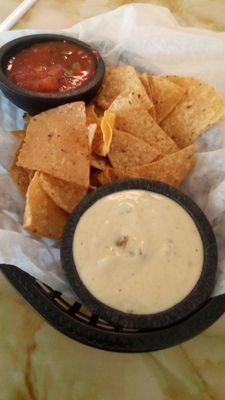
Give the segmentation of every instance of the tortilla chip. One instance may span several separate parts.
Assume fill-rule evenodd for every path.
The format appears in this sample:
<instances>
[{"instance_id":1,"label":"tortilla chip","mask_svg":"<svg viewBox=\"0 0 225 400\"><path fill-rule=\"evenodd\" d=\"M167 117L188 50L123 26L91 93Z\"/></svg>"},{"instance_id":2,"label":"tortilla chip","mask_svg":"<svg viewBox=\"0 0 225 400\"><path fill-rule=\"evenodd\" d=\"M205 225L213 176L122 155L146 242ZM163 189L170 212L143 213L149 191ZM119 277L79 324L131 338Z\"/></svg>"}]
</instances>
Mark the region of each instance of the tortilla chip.
<instances>
[{"instance_id":1,"label":"tortilla chip","mask_svg":"<svg viewBox=\"0 0 225 400\"><path fill-rule=\"evenodd\" d=\"M109 152L112 139L113 132L115 120L115 115L114 113L107 110L104 113L104 115L101 120L100 127L97 128L95 132L94 138L92 144L92 149L94 153L100 156L106 156Z\"/></svg>"},{"instance_id":2,"label":"tortilla chip","mask_svg":"<svg viewBox=\"0 0 225 400\"><path fill-rule=\"evenodd\" d=\"M86 106L86 121L87 125L93 124L96 123L94 124L98 124L100 123L100 119L97 115L95 111L95 105L93 104Z\"/></svg>"},{"instance_id":3,"label":"tortilla chip","mask_svg":"<svg viewBox=\"0 0 225 400\"><path fill-rule=\"evenodd\" d=\"M133 177L138 177L148 179L157 180L171 185L177 187L179 187L194 166L195 164L195 157L194 146L189 146L184 149L170 155L160 160L144 166L138 167L132 170Z\"/></svg>"},{"instance_id":4,"label":"tortilla chip","mask_svg":"<svg viewBox=\"0 0 225 400\"><path fill-rule=\"evenodd\" d=\"M138 100L133 92L124 92L117 97L111 105L109 110L116 113L115 127L121 131L125 131L132 134L140 139L144 140L147 143L158 150L162 154L170 154L177 151L177 146L173 141L157 124L148 112Z\"/></svg>"},{"instance_id":5,"label":"tortilla chip","mask_svg":"<svg viewBox=\"0 0 225 400\"><path fill-rule=\"evenodd\" d=\"M92 145L94 138L97 128L97 124L95 123L91 123L91 124L87 126L87 131L89 146L91 150L92 146Z\"/></svg>"},{"instance_id":6,"label":"tortilla chip","mask_svg":"<svg viewBox=\"0 0 225 400\"><path fill-rule=\"evenodd\" d=\"M21 134L21 139L20 144L14 156L14 157L11 167L10 165L9 173L14 182L16 183L21 193L24 195L26 194L29 184L30 180L29 175L31 171L22 167L17 166L18 155L23 144L23 141L25 134L22 136ZM22 131L18 131L19 132L24 132ZM18 137L20 136L14 135ZM14 131L14 132L18 132L16 131Z\"/></svg>"},{"instance_id":7,"label":"tortilla chip","mask_svg":"<svg viewBox=\"0 0 225 400\"><path fill-rule=\"evenodd\" d=\"M150 163L161 155L159 151L142 140L138 138L133 135L126 132L119 131L115 129L113 134L113 138L112 143L110 148L109 157L111 163L114 168L123 169L130 168L130 169L141 165Z\"/></svg>"},{"instance_id":8,"label":"tortilla chip","mask_svg":"<svg viewBox=\"0 0 225 400\"><path fill-rule=\"evenodd\" d=\"M69 182L76 183L88 187L89 183L89 172L90 162L88 137L87 136L85 106L83 102L75 102L52 109L35 116L30 121L26 131L25 142L20 152L17 165L22 167L47 173L53 176Z\"/></svg>"},{"instance_id":9,"label":"tortilla chip","mask_svg":"<svg viewBox=\"0 0 225 400\"><path fill-rule=\"evenodd\" d=\"M119 94L126 90L134 91L142 104L146 109L150 111L154 106L139 78L137 73L133 66L125 65L126 66L114 67L107 67L106 70L102 88L97 98L97 105L105 110L109 108L111 104Z\"/></svg>"},{"instance_id":10,"label":"tortilla chip","mask_svg":"<svg viewBox=\"0 0 225 400\"><path fill-rule=\"evenodd\" d=\"M57 206L45 192L41 187L39 178L40 174L36 172L28 188L24 218L24 228L31 233L34 233L43 236L58 240L61 238L62 232L68 216L68 214L66 213Z\"/></svg>"},{"instance_id":11,"label":"tortilla chip","mask_svg":"<svg viewBox=\"0 0 225 400\"><path fill-rule=\"evenodd\" d=\"M152 100L152 96L151 89L149 82L147 73L143 73L139 75L139 78L147 93L150 99Z\"/></svg>"},{"instance_id":12,"label":"tortilla chip","mask_svg":"<svg viewBox=\"0 0 225 400\"><path fill-rule=\"evenodd\" d=\"M29 181L30 183L36 171L28 170L27 169L28 173Z\"/></svg>"},{"instance_id":13,"label":"tortilla chip","mask_svg":"<svg viewBox=\"0 0 225 400\"><path fill-rule=\"evenodd\" d=\"M30 122L31 116L27 113L26 112L23 116L24 126L24 131L26 131L26 128L29 122Z\"/></svg>"},{"instance_id":14,"label":"tortilla chip","mask_svg":"<svg viewBox=\"0 0 225 400\"><path fill-rule=\"evenodd\" d=\"M147 73L142 73L143 74L139 75L139 78L143 85L152 103L154 104L153 101L151 89L149 82L148 76ZM150 111L149 111L152 116L154 120L156 120L156 116L155 107L152 107Z\"/></svg>"},{"instance_id":15,"label":"tortilla chip","mask_svg":"<svg viewBox=\"0 0 225 400\"><path fill-rule=\"evenodd\" d=\"M92 192L92 191L97 189L97 186L89 185L88 192L88 193ZM98 186L99 186L99 185L98 184Z\"/></svg>"},{"instance_id":16,"label":"tortilla chip","mask_svg":"<svg viewBox=\"0 0 225 400\"><path fill-rule=\"evenodd\" d=\"M92 154L91 157L91 167L93 167L99 170L104 170L109 164L108 160L105 158L100 157L94 154Z\"/></svg>"},{"instance_id":17,"label":"tortilla chip","mask_svg":"<svg viewBox=\"0 0 225 400\"><path fill-rule=\"evenodd\" d=\"M16 131L11 131L11 134L16 137L22 140L26 137L25 136L26 132L23 130L14 130Z\"/></svg>"},{"instance_id":18,"label":"tortilla chip","mask_svg":"<svg viewBox=\"0 0 225 400\"><path fill-rule=\"evenodd\" d=\"M132 109L136 107L144 109L146 113L146 109L140 101L138 97L134 91L127 90L127 91L122 92L121 94L117 96L111 105L109 109L109 110L118 114L120 111L132 108ZM146 115L148 115L147 112Z\"/></svg>"},{"instance_id":19,"label":"tortilla chip","mask_svg":"<svg viewBox=\"0 0 225 400\"><path fill-rule=\"evenodd\" d=\"M15 156L12 164L9 170L9 173L14 182L16 183L21 193L24 195L26 194L29 184L30 180L29 178L29 174L28 170L23 168L16 165L18 159L19 149L18 149L15 154Z\"/></svg>"},{"instance_id":20,"label":"tortilla chip","mask_svg":"<svg viewBox=\"0 0 225 400\"><path fill-rule=\"evenodd\" d=\"M109 167L103 171L99 173L98 172L97 179L100 183L102 185L114 182L120 180L128 178L133 177L131 172L123 170L116 169Z\"/></svg>"},{"instance_id":21,"label":"tortilla chip","mask_svg":"<svg viewBox=\"0 0 225 400\"><path fill-rule=\"evenodd\" d=\"M123 170L108 168L99 174L98 179L102 185L104 184L123 179L128 178L141 178L160 181L171 185L177 187L179 187L194 166L195 164L195 155L193 146L190 146L176 153L171 154L160 160L147 165L140 166L129 170Z\"/></svg>"},{"instance_id":22,"label":"tortilla chip","mask_svg":"<svg viewBox=\"0 0 225 400\"><path fill-rule=\"evenodd\" d=\"M89 189L92 188L92 189L100 186L100 181L99 183L98 177L101 172L97 171L99 172L94 171L96 172L92 172L91 170L90 180L90 184Z\"/></svg>"},{"instance_id":23,"label":"tortilla chip","mask_svg":"<svg viewBox=\"0 0 225 400\"><path fill-rule=\"evenodd\" d=\"M155 76L150 76L149 74L148 79L149 85L151 89L152 98L155 108L156 115L156 119L157 123L160 123L176 106L185 94L185 89L170 81L167 77Z\"/></svg>"},{"instance_id":24,"label":"tortilla chip","mask_svg":"<svg viewBox=\"0 0 225 400\"><path fill-rule=\"evenodd\" d=\"M115 122L115 114L107 110L106 110L102 119L100 125L103 136L103 138L104 146L100 155L105 156L108 154L112 140L113 131Z\"/></svg>"},{"instance_id":25,"label":"tortilla chip","mask_svg":"<svg viewBox=\"0 0 225 400\"><path fill-rule=\"evenodd\" d=\"M55 204L66 212L71 213L75 207L82 199L87 193L87 188L81 186L74 183L67 182L43 173L39 173L39 183L48 196L53 200Z\"/></svg>"},{"instance_id":26,"label":"tortilla chip","mask_svg":"<svg viewBox=\"0 0 225 400\"><path fill-rule=\"evenodd\" d=\"M180 149L191 144L206 130L225 116L225 99L213 88L206 83L196 79L187 77L175 77L168 77L172 82L178 84L187 91L185 95L172 112L162 122L161 126L166 132L175 142Z\"/></svg>"}]
</instances>

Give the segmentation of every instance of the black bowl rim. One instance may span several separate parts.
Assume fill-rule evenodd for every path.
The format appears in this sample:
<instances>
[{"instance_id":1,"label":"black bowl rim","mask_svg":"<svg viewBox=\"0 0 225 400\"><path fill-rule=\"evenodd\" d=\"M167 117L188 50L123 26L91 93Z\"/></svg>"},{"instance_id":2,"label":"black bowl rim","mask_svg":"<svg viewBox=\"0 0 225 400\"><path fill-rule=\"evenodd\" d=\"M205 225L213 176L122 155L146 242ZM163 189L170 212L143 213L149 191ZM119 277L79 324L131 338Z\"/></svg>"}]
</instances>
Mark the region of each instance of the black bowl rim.
<instances>
[{"instance_id":1,"label":"black bowl rim","mask_svg":"<svg viewBox=\"0 0 225 400\"><path fill-rule=\"evenodd\" d=\"M95 87L97 83L101 82L104 78L105 66L104 62L98 50L92 47L87 43L68 35L46 33L44 34L40 34L26 35L15 39L4 44L0 49L0 84L1 84L9 88L13 91L20 96L25 96L29 99L33 100L34 99L46 99L44 100L62 99L69 100L75 96L79 97L85 95ZM3 65L3 61L6 56L7 58L7 53L11 52L15 54L19 51L36 43L40 43L50 41L58 41L66 40L86 49L95 57L96 61L96 69L95 73L91 79L83 86L79 90L79 88L72 91L62 93L50 93L34 92L21 88L16 85L9 79L7 77L4 71Z\"/></svg>"},{"instance_id":2,"label":"black bowl rim","mask_svg":"<svg viewBox=\"0 0 225 400\"><path fill-rule=\"evenodd\" d=\"M85 197L78 205L70 216L67 223L62 236L60 250L61 263L72 288L83 303L87 307L95 314L116 326L123 326L127 328L144 329L157 329L169 326L175 323L191 314L204 304L208 299L213 290L217 266L217 245L215 237L211 227L206 217L200 208L186 195L179 190L171 186L161 182L142 179L130 179L103 186ZM83 213L93 204L101 198L107 195L124 190L131 190L140 189L155 192L166 196L178 203L191 216L199 231L203 245L204 258L202 271L200 277L195 286L192 290L183 300L167 310L153 314L129 314L110 307L102 302L89 292L82 281L77 271L73 255L73 238L76 227Z\"/></svg>"}]
</instances>

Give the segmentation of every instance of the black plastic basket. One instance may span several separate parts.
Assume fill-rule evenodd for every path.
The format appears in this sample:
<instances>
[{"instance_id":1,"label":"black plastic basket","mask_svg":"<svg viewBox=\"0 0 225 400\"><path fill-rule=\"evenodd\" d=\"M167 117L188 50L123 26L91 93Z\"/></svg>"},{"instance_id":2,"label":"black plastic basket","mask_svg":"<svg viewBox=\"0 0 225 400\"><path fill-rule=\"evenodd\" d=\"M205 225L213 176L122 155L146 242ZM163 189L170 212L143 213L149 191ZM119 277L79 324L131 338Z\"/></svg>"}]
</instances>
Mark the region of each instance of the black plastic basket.
<instances>
[{"instance_id":1,"label":"black plastic basket","mask_svg":"<svg viewBox=\"0 0 225 400\"><path fill-rule=\"evenodd\" d=\"M59 292L55 291L14 266L3 264L0 267L3 273L24 298L49 324L67 336L84 344L105 350L120 352L128 352L133 353L138 352L153 351L170 347L181 343L192 338L206 329L216 321L225 311L225 295L221 295L208 300L198 311L178 323L163 329L157 330L145 330L147 331L135 330L121 329L111 325L92 314L79 303L75 300L72 304L62 296Z\"/></svg>"}]
</instances>

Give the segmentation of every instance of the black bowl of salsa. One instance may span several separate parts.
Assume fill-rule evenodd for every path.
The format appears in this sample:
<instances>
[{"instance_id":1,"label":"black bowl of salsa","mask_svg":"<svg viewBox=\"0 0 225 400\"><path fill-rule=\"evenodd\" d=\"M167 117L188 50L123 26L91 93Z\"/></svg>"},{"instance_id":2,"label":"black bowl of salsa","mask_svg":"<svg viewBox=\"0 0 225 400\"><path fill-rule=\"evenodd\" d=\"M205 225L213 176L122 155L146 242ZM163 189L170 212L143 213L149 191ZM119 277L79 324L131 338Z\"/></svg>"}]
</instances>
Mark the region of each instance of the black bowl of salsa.
<instances>
[{"instance_id":1,"label":"black bowl of salsa","mask_svg":"<svg viewBox=\"0 0 225 400\"><path fill-rule=\"evenodd\" d=\"M104 77L105 67L103 60L98 51L94 49L87 44L76 39L65 35L51 34L36 34L22 37L9 42L0 48L0 88L8 99L22 109L33 115L45 110L58 106L62 104L80 100L88 102L96 95L102 83Z\"/></svg>"}]
</instances>

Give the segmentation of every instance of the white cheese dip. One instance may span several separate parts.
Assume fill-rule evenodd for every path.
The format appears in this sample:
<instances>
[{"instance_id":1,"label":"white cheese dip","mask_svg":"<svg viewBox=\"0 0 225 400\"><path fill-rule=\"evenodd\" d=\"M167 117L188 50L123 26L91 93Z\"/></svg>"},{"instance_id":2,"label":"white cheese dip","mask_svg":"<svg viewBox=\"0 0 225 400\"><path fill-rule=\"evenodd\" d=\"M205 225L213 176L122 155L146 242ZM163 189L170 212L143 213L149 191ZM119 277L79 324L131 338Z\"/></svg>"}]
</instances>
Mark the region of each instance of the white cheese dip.
<instances>
[{"instance_id":1,"label":"white cheese dip","mask_svg":"<svg viewBox=\"0 0 225 400\"><path fill-rule=\"evenodd\" d=\"M139 314L146 314L159 312L174 306L189 294L199 279L203 265L203 245L198 229L189 214L178 204L166 196L143 190L126 190L103 197L92 205L81 217L75 231L73 243L73 254L78 273L85 287L100 301L111 307L124 312Z\"/></svg>"}]
</instances>

